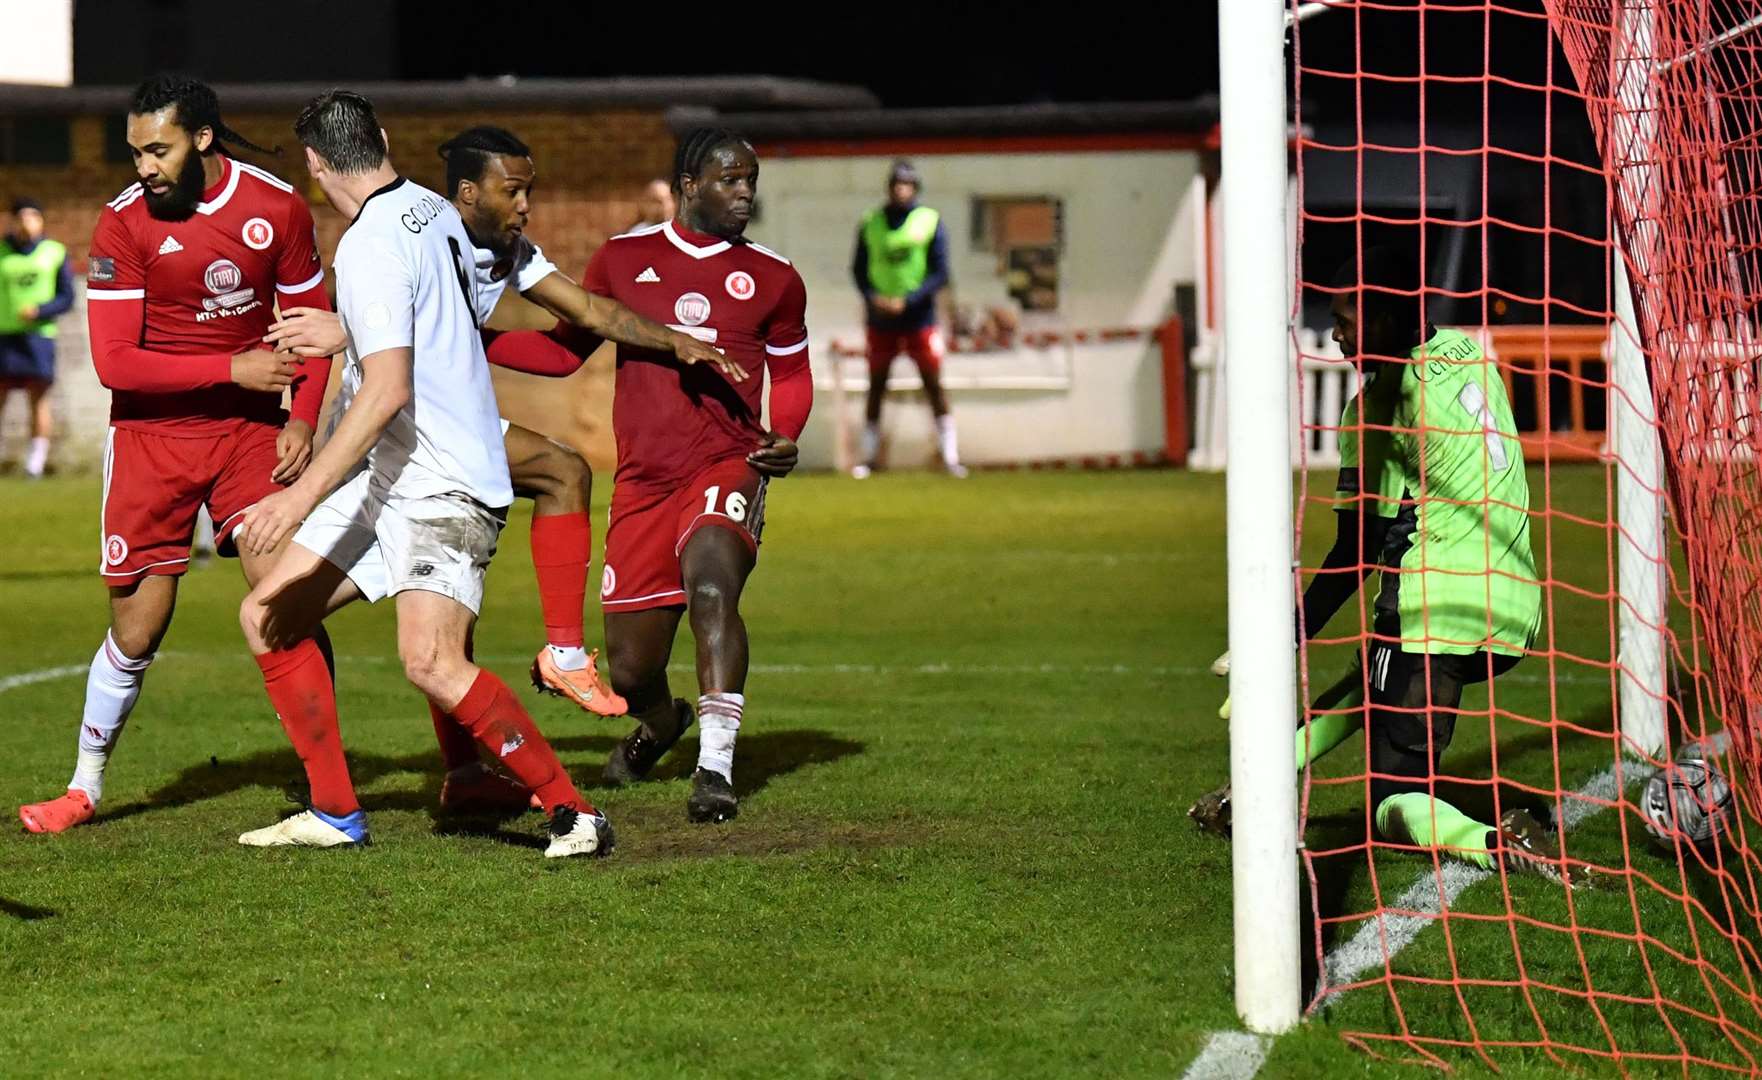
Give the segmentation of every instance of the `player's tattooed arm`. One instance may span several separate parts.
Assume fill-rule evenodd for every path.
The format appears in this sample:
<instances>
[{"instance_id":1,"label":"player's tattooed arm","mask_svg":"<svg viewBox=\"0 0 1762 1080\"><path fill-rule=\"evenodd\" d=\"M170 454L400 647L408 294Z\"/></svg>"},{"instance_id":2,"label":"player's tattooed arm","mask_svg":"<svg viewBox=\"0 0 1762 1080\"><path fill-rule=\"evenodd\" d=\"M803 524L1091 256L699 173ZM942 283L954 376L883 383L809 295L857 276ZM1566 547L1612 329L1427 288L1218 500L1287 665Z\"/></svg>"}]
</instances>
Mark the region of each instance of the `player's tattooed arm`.
<instances>
[{"instance_id":1,"label":"player's tattooed arm","mask_svg":"<svg viewBox=\"0 0 1762 1080\"><path fill-rule=\"evenodd\" d=\"M615 342L672 353L684 364L708 363L718 367L733 381L743 381L749 376L745 369L714 347L642 316L617 301L590 293L560 273L551 273L521 295L563 319Z\"/></svg>"}]
</instances>

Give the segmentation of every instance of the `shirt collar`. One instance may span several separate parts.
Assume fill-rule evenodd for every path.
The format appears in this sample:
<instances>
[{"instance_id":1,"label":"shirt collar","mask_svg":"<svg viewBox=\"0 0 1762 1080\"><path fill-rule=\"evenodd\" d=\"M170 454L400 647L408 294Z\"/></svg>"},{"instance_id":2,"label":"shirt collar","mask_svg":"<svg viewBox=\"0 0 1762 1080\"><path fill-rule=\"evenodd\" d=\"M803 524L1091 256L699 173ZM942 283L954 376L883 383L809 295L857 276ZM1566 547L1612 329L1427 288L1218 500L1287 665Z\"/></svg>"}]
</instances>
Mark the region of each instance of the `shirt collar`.
<instances>
[{"instance_id":1,"label":"shirt collar","mask_svg":"<svg viewBox=\"0 0 1762 1080\"><path fill-rule=\"evenodd\" d=\"M388 183L372 192L363 200L361 205L351 222L358 221L370 201L380 195L394 191L405 183L405 178L398 176Z\"/></svg>"}]
</instances>

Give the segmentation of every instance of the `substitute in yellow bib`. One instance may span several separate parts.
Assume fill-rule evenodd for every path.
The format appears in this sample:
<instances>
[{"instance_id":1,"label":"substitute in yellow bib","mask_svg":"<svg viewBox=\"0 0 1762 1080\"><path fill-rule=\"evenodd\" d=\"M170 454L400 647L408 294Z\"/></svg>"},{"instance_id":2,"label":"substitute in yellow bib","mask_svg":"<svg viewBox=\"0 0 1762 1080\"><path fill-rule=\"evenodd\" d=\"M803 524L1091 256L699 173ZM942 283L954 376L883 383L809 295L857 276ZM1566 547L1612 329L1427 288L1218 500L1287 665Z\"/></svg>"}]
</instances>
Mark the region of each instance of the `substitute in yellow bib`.
<instances>
[{"instance_id":1,"label":"substitute in yellow bib","mask_svg":"<svg viewBox=\"0 0 1762 1080\"><path fill-rule=\"evenodd\" d=\"M15 389L28 395L31 419L31 440L25 463L26 474L41 477L48 460L52 422L47 394L54 378L56 319L73 305L73 288L64 245L45 236L45 219L40 205L34 199L20 198L12 204L10 226L0 241L0 408Z\"/></svg>"},{"instance_id":2,"label":"substitute in yellow bib","mask_svg":"<svg viewBox=\"0 0 1762 1080\"><path fill-rule=\"evenodd\" d=\"M859 228L852 269L854 280L865 304L870 380L861 458L852 475L866 478L876 465L880 447L880 418L889 370L901 351L914 360L935 419L939 449L946 470L956 478L967 475L959 460L954 427L940 380L943 344L937 325L936 295L949 283L947 235L937 211L917 203L922 179L909 161L895 161L888 176L888 202L865 215Z\"/></svg>"}]
</instances>

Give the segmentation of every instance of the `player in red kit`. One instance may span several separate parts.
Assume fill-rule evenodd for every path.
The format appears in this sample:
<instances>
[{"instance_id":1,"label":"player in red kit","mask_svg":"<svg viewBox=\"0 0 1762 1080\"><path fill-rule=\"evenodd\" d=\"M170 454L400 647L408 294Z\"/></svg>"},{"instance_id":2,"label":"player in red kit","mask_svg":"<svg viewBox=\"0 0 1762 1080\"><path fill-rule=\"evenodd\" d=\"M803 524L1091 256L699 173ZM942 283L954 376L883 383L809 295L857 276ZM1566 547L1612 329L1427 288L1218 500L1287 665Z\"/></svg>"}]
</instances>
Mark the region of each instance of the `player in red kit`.
<instances>
[{"instance_id":1,"label":"player in red kit","mask_svg":"<svg viewBox=\"0 0 1762 1080\"><path fill-rule=\"evenodd\" d=\"M744 238L760 169L751 144L727 131L700 128L680 144L673 172L681 203L677 219L615 237L597 251L584 277L585 288L717 346L749 373L767 367L771 385L769 431L761 422L761 379L733 382L710 365L685 366L660 351L619 345L613 420L618 456L601 591L612 680L640 725L614 749L603 775L613 784L639 779L675 744L694 718L691 707L671 697L666 670L680 617L688 611L697 646L701 743L687 812L694 821L727 821L739 809L732 782L734 744L744 707L749 642L737 604L755 563L765 514L767 480L791 472L812 399L802 278L786 258ZM520 336L507 334L491 351L491 361L546 373L545 350L516 348ZM574 351L585 356L593 342L580 342Z\"/></svg>"},{"instance_id":2,"label":"player in red kit","mask_svg":"<svg viewBox=\"0 0 1762 1080\"><path fill-rule=\"evenodd\" d=\"M222 142L255 148L223 125L213 89L188 78L160 75L143 82L132 97L126 136L140 178L103 209L91 243L87 282L91 350L100 381L114 394L104 460L100 572L110 590L112 625L90 668L74 776L64 796L20 808L21 821L32 832L58 832L91 819L101 798L104 769L172 617L179 577L187 566L198 507L208 507L222 554L238 554L247 582L255 583L278 555L235 553L231 534L246 509L296 478L310 461L313 434L329 369L329 359L300 360L259 346L277 304L329 308L310 210L288 183L228 155ZM291 414L281 411L281 393L292 386Z\"/></svg>"}]
</instances>

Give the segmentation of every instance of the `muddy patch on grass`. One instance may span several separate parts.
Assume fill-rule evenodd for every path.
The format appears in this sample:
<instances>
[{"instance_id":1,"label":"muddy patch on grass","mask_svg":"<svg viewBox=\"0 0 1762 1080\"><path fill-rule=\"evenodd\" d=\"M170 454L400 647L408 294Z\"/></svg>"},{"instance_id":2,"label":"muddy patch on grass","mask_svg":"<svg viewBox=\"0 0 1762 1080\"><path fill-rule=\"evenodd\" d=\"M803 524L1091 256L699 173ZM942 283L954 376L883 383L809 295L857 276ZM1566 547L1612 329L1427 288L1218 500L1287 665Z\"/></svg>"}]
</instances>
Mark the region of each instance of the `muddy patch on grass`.
<instances>
[{"instance_id":1,"label":"muddy patch on grass","mask_svg":"<svg viewBox=\"0 0 1762 1080\"><path fill-rule=\"evenodd\" d=\"M612 865L631 865L661 861L714 858L728 856L749 857L840 849L870 849L907 846L920 842L925 834L921 825L905 818L874 822L850 822L761 809L743 809L741 816L727 823L713 825L689 823L682 806L629 807L616 814L617 850L611 858Z\"/></svg>"}]
</instances>

